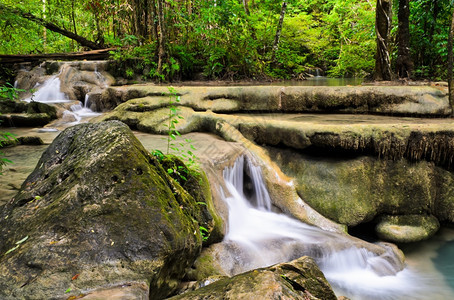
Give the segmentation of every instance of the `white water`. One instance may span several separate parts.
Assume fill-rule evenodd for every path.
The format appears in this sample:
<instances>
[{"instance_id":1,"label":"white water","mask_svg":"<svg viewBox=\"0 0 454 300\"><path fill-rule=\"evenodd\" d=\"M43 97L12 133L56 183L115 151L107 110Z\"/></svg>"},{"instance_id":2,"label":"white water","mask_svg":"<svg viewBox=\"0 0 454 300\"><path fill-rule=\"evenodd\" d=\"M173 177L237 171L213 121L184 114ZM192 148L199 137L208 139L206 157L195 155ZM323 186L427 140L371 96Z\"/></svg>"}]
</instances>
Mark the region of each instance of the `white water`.
<instances>
[{"instance_id":1,"label":"white water","mask_svg":"<svg viewBox=\"0 0 454 300\"><path fill-rule=\"evenodd\" d=\"M282 214L278 214L271 211L271 200L262 179L260 169L251 164L246 158L242 157L236 161L234 167L224 170L224 177L229 196L223 196L229 207L228 231L224 241L231 253L232 258L230 264L225 271L231 275L237 274L249 270L295 259L304 255L312 256L316 261L335 291L337 295L342 295L355 299L449 299L448 295L443 284L440 279L419 273L414 269L407 268L399 272L393 263L394 254L389 250L383 255L379 256L363 248L352 247L350 242L342 236L324 231L318 228L306 224ZM248 199L244 194L251 194L251 189L253 196ZM248 169L251 179L244 173Z\"/></svg>"},{"instance_id":2,"label":"white water","mask_svg":"<svg viewBox=\"0 0 454 300\"><path fill-rule=\"evenodd\" d=\"M44 82L44 84L30 97L23 101L29 102L33 101L45 103L49 104L56 103L63 103L72 101L68 99L67 95L61 92L61 83L58 77L59 74L54 75ZM83 118L93 117L101 114L96 112L90 109L89 105L90 103L88 94L86 94L84 103L79 102L79 103L71 106L69 111L68 109L63 112L62 120L69 125L74 125L80 123ZM102 74L95 70L95 74L98 78L103 79Z\"/></svg>"},{"instance_id":3,"label":"white water","mask_svg":"<svg viewBox=\"0 0 454 300\"><path fill-rule=\"evenodd\" d=\"M59 78L57 76L59 75L54 75L44 82L44 84L35 91L32 96L23 101L29 102L33 101L47 103L47 104L56 103L62 103L70 101L66 95L62 91L61 93L60 87L61 83Z\"/></svg>"},{"instance_id":4,"label":"white water","mask_svg":"<svg viewBox=\"0 0 454 300\"><path fill-rule=\"evenodd\" d=\"M85 100L83 104L83 106L81 102L78 103L80 104L72 105L71 107L71 111L76 115L81 118L87 117L91 117L100 115L100 113L94 112L94 111L90 109L90 103L89 96L87 93L85 96Z\"/></svg>"}]
</instances>

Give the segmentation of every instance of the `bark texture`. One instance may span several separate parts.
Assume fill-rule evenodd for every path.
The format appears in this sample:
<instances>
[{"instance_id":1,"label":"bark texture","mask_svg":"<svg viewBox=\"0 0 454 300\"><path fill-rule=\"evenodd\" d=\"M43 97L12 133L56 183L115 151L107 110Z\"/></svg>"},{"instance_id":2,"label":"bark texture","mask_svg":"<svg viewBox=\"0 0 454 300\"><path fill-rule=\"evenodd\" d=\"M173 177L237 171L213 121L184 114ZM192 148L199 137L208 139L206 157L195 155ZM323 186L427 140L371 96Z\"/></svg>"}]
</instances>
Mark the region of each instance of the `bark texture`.
<instances>
[{"instance_id":1,"label":"bark texture","mask_svg":"<svg viewBox=\"0 0 454 300\"><path fill-rule=\"evenodd\" d=\"M391 80L392 76L389 51L388 46L391 25L391 21L392 5L390 0L377 0L376 11L376 21L377 49L376 58L375 73L374 80Z\"/></svg>"},{"instance_id":2,"label":"bark texture","mask_svg":"<svg viewBox=\"0 0 454 300\"><path fill-rule=\"evenodd\" d=\"M400 78L410 78L413 70L414 65L410 55L410 41L409 18L410 13L409 4L409 0L399 0L398 17L398 56L396 64L397 69L397 73Z\"/></svg>"}]
</instances>

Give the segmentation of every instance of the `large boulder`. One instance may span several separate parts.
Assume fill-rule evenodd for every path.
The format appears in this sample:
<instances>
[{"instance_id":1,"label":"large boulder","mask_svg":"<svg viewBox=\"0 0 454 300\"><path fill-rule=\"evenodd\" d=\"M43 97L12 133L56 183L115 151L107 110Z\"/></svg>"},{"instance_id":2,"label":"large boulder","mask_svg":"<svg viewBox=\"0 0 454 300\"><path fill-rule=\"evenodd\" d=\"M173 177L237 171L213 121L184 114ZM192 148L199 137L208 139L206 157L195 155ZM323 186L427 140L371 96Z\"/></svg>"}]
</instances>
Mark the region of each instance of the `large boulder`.
<instances>
[{"instance_id":1,"label":"large boulder","mask_svg":"<svg viewBox=\"0 0 454 300\"><path fill-rule=\"evenodd\" d=\"M268 151L285 173L294 179L300 196L312 207L325 216L336 222L349 226L353 226L372 221L381 221L377 218L382 215L413 215L413 219L425 220L427 215L433 216L441 222L454 222L454 191L452 187L454 180L454 174L447 170L436 166L432 163L423 161L417 162L410 162L404 159L394 161L374 158L369 156L356 156L348 155L329 158L311 155L304 155L295 151L269 147ZM426 238L434 234L439 227L431 225L428 231L424 230ZM388 237L387 240L398 241Z\"/></svg>"},{"instance_id":2,"label":"large boulder","mask_svg":"<svg viewBox=\"0 0 454 300\"><path fill-rule=\"evenodd\" d=\"M306 299L311 299L336 300L336 297L325 277L313 260L312 258L305 256L290 262L278 264L265 268L253 270L230 278L224 278L199 289L180 295L170 298L171 300L184 299L199 300L218 299Z\"/></svg>"},{"instance_id":3,"label":"large boulder","mask_svg":"<svg viewBox=\"0 0 454 300\"><path fill-rule=\"evenodd\" d=\"M0 217L0 299L63 299L114 286L137 286L136 292L141 292L153 299L160 299L171 293L201 250L202 238L199 227L206 215L206 205L197 205L209 198L189 194L164 170L159 162L145 150L126 125L120 122L114 121L95 124L84 124L71 127L59 135L43 154L36 168L23 184L19 193L1 209Z\"/></svg>"}]
</instances>

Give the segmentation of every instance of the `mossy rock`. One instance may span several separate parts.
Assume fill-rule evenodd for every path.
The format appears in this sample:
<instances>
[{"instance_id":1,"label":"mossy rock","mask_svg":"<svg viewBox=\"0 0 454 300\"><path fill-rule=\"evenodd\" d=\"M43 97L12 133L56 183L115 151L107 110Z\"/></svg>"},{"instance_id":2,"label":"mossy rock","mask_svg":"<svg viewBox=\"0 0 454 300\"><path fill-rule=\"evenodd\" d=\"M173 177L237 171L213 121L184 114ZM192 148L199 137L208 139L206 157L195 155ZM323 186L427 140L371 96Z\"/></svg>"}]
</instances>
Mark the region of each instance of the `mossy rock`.
<instances>
[{"instance_id":1,"label":"mossy rock","mask_svg":"<svg viewBox=\"0 0 454 300\"><path fill-rule=\"evenodd\" d=\"M436 217L429 215L401 215L395 216L387 215L380 218L376 228L377 235L382 239L387 241L399 243L403 243L418 242L430 238L437 232L440 227L440 224Z\"/></svg>"},{"instance_id":2,"label":"mossy rock","mask_svg":"<svg viewBox=\"0 0 454 300\"><path fill-rule=\"evenodd\" d=\"M43 126L47 124L51 121L57 118L57 111L56 107L44 103L34 102L27 103L23 102L7 101L2 101L0 104L0 125L10 127L28 127Z\"/></svg>"},{"instance_id":3,"label":"mossy rock","mask_svg":"<svg viewBox=\"0 0 454 300\"><path fill-rule=\"evenodd\" d=\"M151 299L162 299L172 292L201 251L202 243L197 217L204 215L196 201L204 201L193 197L180 186L144 148L126 125L117 121L94 124L82 124L67 129L58 136L43 154L35 169L23 184L18 194L0 210L0 299L34 298L39 299L64 298L81 295L87 291L136 282L147 287Z\"/></svg>"},{"instance_id":4,"label":"mossy rock","mask_svg":"<svg viewBox=\"0 0 454 300\"><path fill-rule=\"evenodd\" d=\"M221 279L202 288L180 295L170 298L171 300L184 299L248 299L312 299L335 300L337 299L329 284L324 276L315 263L312 258L306 256L287 263L283 263L260 269L253 270L230 278Z\"/></svg>"},{"instance_id":5,"label":"mossy rock","mask_svg":"<svg viewBox=\"0 0 454 300\"><path fill-rule=\"evenodd\" d=\"M453 222L454 190L452 186L454 179L453 173L424 161L414 163L403 159L397 161L378 159L368 156L341 156L336 158L316 155L305 155L292 150L268 147L268 151L285 174L295 179L296 186L298 193L302 199L324 216L336 222L350 226L354 226L371 221L382 214L397 215L433 215L441 222Z\"/></svg>"}]
</instances>

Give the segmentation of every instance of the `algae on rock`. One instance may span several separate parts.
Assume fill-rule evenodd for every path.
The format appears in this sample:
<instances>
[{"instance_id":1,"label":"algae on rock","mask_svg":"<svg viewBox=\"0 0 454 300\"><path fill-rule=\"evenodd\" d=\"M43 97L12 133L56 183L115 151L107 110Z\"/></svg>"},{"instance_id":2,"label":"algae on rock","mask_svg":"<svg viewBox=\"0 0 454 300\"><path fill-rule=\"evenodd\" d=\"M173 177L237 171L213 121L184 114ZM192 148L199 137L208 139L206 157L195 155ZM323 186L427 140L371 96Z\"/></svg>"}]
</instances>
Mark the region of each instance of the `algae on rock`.
<instances>
[{"instance_id":1,"label":"algae on rock","mask_svg":"<svg viewBox=\"0 0 454 300\"><path fill-rule=\"evenodd\" d=\"M180 295L170 298L171 300L184 299L246 299L314 299L333 300L337 299L329 284L323 274L315 263L311 257L304 256L290 262L278 264L269 267L254 270L228 278L221 279L202 288Z\"/></svg>"},{"instance_id":2,"label":"algae on rock","mask_svg":"<svg viewBox=\"0 0 454 300\"><path fill-rule=\"evenodd\" d=\"M127 126L120 122L113 121L94 124L82 124L69 128L60 134L43 154L36 168L23 184L21 190L0 212L0 298L5 299L30 298L60 298L89 293L94 290L108 286L135 283L148 286L150 297L154 299L163 298L173 291L181 278L200 252L202 243L197 217L206 214L196 202L208 200L209 195L204 195L205 199L196 199L187 192L165 172L159 162L146 151ZM29 237L14 250L7 253L25 236ZM71 280L77 274L77 280ZM70 288L70 293L64 294Z\"/></svg>"}]
</instances>

